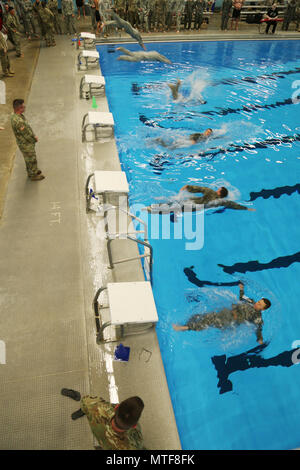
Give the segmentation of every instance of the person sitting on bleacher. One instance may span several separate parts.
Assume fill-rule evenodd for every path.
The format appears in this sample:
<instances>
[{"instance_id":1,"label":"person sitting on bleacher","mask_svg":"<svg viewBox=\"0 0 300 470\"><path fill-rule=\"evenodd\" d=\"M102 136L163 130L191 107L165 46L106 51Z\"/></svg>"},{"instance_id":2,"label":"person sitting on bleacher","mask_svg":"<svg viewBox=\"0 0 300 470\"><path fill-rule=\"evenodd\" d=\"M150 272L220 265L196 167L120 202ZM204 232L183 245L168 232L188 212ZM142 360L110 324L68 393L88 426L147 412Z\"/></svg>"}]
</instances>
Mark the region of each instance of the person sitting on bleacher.
<instances>
[{"instance_id":1,"label":"person sitting on bleacher","mask_svg":"<svg viewBox=\"0 0 300 470\"><path fill-rule=\"evenodd\" d=\"M266 33L267 35L272 24L273 27L272 30L272 34L274 34L277 26L277 20L279 12L277 7L277 3L274 2L270 8L268 10L266 16L267 21L267 25L265 33Z\"/></svg>"}]
</instances>

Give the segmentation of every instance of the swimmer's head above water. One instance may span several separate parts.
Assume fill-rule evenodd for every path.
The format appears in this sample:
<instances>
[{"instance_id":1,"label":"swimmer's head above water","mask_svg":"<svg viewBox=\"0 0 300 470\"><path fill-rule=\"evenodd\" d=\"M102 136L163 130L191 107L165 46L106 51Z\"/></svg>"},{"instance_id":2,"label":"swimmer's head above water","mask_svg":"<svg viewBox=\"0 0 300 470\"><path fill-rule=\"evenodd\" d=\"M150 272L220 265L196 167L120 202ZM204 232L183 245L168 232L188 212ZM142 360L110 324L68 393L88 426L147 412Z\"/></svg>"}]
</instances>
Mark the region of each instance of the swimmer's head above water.
<instances>
[{"instance_id":1,"label":"swimmer's head above water","mask_svg":"<svg viewBox=\"0 0 300 470\"><path fill-rule=\"evenodd\" d=\"M217 191L216 191L218 195L220 198L224 198L227 197L228 193L228 190L224 187L220 187L220 189L219 187Z\"/></svg>"},{"instance_id":2,"label":"swimmer's head above water","mask_svg":"<svg viewBox=\"0 0 300 470\"><path fill-rule=\"evenodd\" d=\"M209 138L213 132L214 131L210 128L208 128L202 133L195 133L190 135L190 139L194 145L195 144L197 143L200 141L201 141L205 140Z\"/></svg>"}]
</instances>

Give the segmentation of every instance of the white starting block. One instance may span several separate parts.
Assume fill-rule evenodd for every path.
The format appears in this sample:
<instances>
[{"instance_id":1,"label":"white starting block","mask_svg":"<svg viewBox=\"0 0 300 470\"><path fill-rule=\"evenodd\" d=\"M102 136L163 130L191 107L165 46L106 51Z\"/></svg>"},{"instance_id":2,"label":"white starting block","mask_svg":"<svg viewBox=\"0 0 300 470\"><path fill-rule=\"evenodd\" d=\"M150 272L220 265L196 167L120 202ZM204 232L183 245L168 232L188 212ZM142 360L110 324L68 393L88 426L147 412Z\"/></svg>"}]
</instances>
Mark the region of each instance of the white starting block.
<instances>
[{"instance_id":1,"label":"white starting block","mask_svg":"<svg viewBox=\"0 0 300 470\"><path fill-rule=\"evenodd\" d=\"M158 320L158 316L150 282L146 281L140 282L107 283L107 287L99 288L94 299L94 306L96 315L97 329L97 342L101 342L104 340L103 335L104 329L108 326L120 327L121 331L121 337L130 335L130 326L137 325L133 334L144 333L146 329L154 326ZM108 322L100 324L99 310L98 305L98 299L101 293L107 289L109 314L110 318Z\"/></svg>"},{"instance_id":2,"label":"white starting block","mask_svg":"<svg viewBox=\"0 0 300 470\"><path fill-rule=\"evenodd\" d=\"M126 173L121 171L96 171L87 177L86 188L86 209L88 213L90 209L90 204L91 198L95 195L101 195L103 199L103 203L107 202L106 201L106 196L109 194L122 194L127 196L129 192L129 187L126 176ZM89 189L89 184L92 177L94 177L94 189L92 190Z\"/></svg>"},{"instance_id":3,"label":"white starting block","mask_svg":"<svg viewBox=\"0 0 300 470\"><path fill-rule=\"evenodd\" d=\"M102 140L100 139L110 137L114 136L114 121L112 113L108 112L89 112L84 115L82 123L82 142L87 142L87 135L86 137L87 132L92 132L93 138L89 142ZM108 133L104 132L108 130Z\"/></svg>"},{"instance_id":4,"label":"white starting block","mask_svg":"<svg viewBox=\"0 0 300 470\"><path fill-rule=\"evenodd\" d=\"M81 70L82 62L83 60L85 63L84 65L87 70L90 66L94 66L99 64L99 54L97 51L83 50L78 55L78 60L77 67L79 72Z\"/></svg>"},{"instance_id":5,"label":"white starting block","mask_svg":"<svg viewBox=\"0 0 300 470\"><path fill-rule=\"evenodd\" d=\"M105 92L105 79L103 76L97 75L83 75L85 76L81 78L80 87L80 98L90 99L92 96L96 96L101 94Z\"/></svg>"},{"instance_id":6,"label":"white starting block","mask_svg":"<svg viewBox=\"0 0 300 470\"><path fill-rule=\"evenodd\" d=\"M79 39L82 43L82 45L84 49L94 49L95 47L96 35L92 33L86 32L81 32L78 34L77 41L77 48L78 50L80 48L79 43Z\"/></svg>"}]
</instances>

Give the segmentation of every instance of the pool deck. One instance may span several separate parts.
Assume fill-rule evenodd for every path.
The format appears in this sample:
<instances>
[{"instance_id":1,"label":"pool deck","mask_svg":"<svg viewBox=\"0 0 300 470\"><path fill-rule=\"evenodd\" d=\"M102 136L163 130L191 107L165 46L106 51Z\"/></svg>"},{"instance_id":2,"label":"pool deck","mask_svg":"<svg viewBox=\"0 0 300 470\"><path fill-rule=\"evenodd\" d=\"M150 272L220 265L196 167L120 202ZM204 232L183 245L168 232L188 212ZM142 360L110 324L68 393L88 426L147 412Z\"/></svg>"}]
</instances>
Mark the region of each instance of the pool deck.
<instances>
[{"instance_id":1,"label":"pool deck","mask_svg":"<svg viewBox=\"0 0 300 470\"><path fill-rule=\"evenodd\" d=\"M108 282L138 281L145 280L139 261L122 264L113 270L107 269L107 252L100 218L85 211L84 187L87 176L95 170L120 170L120 164L114 139L104 143L81 143L81 121L84 114L91 109L91 101L79 100L79 84L84 72L77 72L76 61L78 52L69 37L57 36L57 48L39 48L39 41L27 42L24 48L25 59L12 59L16 77L7 80L7 105L1 105L0 125L6 128L0 132L1 163L0 182L0 240L1 280L1 306L2 313L0 340L6 343L6 364L0 364L1 428L6 430L0 436L0 449L94 449L94 442L86 418L73 422L69 415L78 408L78 403L60 395L61 387L73 388L84 394L100 395L109 400L121 400L131 395L140 395L146 404L141 421L146 448L151 449L180 449L180 443L156 334L154 329L144 334L124 338L123 344L131 347L129 362L123 363L112 360L116 343L96 344L95 322L92 302L96 290ZM25 98L27 105L26 116L39 138L37 146L38 163L47 178L42 182L30 182L27 178L22 157L16 146L9 124L11 100L17 97ZM300 39L297 32L280 33L266 37L257 33L257 27L242 24L240 32L222 33L212 26L199 34L190 33L144 34L145 42L158 40L277 39ZM136 247L125 240L114 249L115 256L136 255ZM108 111L106 97L97 98L98 110ZM128 42L128 36L110 37L102 42ZM89 19L79 25L81 30L90 31ZM91 74L98 74L100 70L96 69Z\"/></svg>"}]
</instances>

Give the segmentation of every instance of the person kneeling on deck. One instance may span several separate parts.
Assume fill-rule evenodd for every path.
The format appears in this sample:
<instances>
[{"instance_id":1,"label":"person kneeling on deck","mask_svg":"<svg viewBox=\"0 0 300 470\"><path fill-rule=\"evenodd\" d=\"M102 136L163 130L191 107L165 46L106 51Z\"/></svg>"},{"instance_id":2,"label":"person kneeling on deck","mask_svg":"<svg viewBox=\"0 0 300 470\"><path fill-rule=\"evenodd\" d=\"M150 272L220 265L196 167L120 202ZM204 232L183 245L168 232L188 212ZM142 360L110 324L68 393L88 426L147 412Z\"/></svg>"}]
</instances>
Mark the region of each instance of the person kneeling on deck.
<instances>
[{"instance_id":1,"label":"person kneeling on deck","mask_svg":"<svg viewBox=\"0 0 300 470\"><path fill-rule=\"evenodd\" d=\"M61 394L80 402L80 408L70 416L75 420L85 415L87 416L92 431L99 443L102 450L144 450L143 439L140 426L138 422L144 407L143 401L137 396L131 397L123 401L119 404L112 404L99 397L86 396L82 397L79 392L69 389L61 389Z\"/></svg>"},{"instance_id":2,"label":"person kneeling on deck","mask_svg":"<svg viewBox=\"0 0 300 470\"><path fill-rule=\"evenodd\" d=\"M39 169L38 169L35 149L35 145L38 139L33 132L31 127L23 114L25 111L25 105L23 99L15 99L13 102L13 106L14 112L11 116L11 125L16 138L17 145L22 153L25 161L27 173L29 178L33 181L43 180L45 177Z\"/></svg>"},{"instance_id":3,"label":"person kneeling on deck","mask_svg":"<svg viewBox=\"0 0 300 470\"><path fill-rule=\"evenodd\" d=\"M231 209L238 210L256 211L254 208L250 208L229 200L225 200L228 194L228 190L224 187L221 187L216 191L210 188L196 185L185 185L180 190L179 196L180 198L180 202L159 204L154 204L145 208L149 212L158 214L173 213L180 211L192 211L201 210L204 204L204 209L213 208L221 206ZM183 200L180 194L184 191L191 193L201 193L204 195L200 197L189 197ZM189 207L184 207L189 204L193 204Z\"/></svg>"},{"instance_id":4,"label":"person kneeling on deck","mask_svg":"<svg viewBox=\"0 0 300 470\"><path fill-rule=\"evenodd\" d=\"M256 328L256 333L257 341L261 344L263 343L262 330L263 324L262 311L266 310L271 306L271 302L267 299L263 298L256 302L254 300L244 297L244 286L241 282L239 285L240 291L240 303L233 304L231 309L227 308L223 308L220 312L213 312L205 314L197 314L192 316L184 326L178 325L173 325L173 328L177 331L185 331L189 330L200 331L211 327L220 329L224 329L229 327L236 326L246 323L252 323Z\"/></svg>"}]
</instances>

